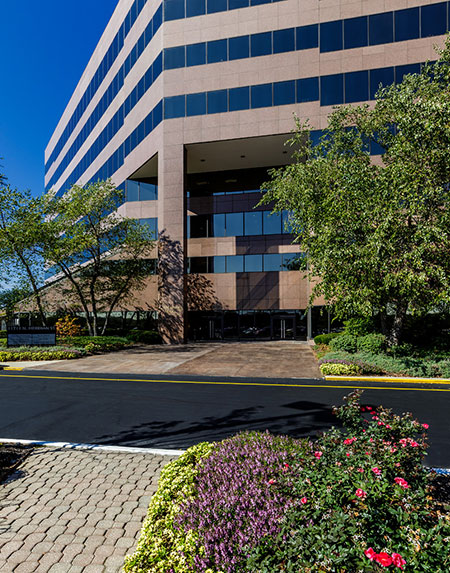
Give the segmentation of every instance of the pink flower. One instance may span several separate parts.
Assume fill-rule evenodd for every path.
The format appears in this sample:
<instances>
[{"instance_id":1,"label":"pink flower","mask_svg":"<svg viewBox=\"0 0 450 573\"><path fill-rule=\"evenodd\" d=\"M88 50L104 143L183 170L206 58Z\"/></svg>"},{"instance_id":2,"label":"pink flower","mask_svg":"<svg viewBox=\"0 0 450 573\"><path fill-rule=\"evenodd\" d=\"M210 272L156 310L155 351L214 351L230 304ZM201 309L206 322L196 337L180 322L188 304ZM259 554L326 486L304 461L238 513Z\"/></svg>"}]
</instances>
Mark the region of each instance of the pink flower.
<instances>
[{"instance_id":1,"label":"pink flower","mask_svg":"<svg viewBox=\"0 0 450 573\"><path fill-rule=\"evenodd\" d=\"M372 472L376 475L378 476L381 475L381 471L378 467L374 467L373 469L372 467Z\"/></svg>"},{"instance_id":2,"label":"pink flower","mask_svg":"<svg viewBox=\"0 0 450 573\"><path fill-rule=\"evenodd\" d=\"M392 558L393 564L401 569L403 569L403 565L407 564L406 563L406 561L397 553L392 553Z\"/></svg>"},{"instance_id":3,"label":"pink flower","mask_svg":"<svg viewBox=\"0 0 450 573\"><path fill-rule=\"evenodd\" d=\"M389 429L391 429L391 426L387 424L386 423L386 428Z\"/></svg>"},{"instance_id":4,"label":"pink flower","mask_svg":"<svg viewBox=\"0 0 450 573\"><path fill-rule=\"evenodd\" d=\"M404 479L400 477L395 477L394 479L395 483L396 483L405 489L407 489L410 487L407 481Z\"/></svg>"},{"instance_id":5,"label":"pink flower","mask_svg":"<svg viewBox=\"0 0 450 573\"><path fill-rule=\"evenodd\" d=\"M410 444L412 447L418 447L419 445L417 442L413 441L411 441Z\"/></svg>"},{"instance_id":6,"label":"pink flower","mask_svg":"<svg viewBox=\"0 0 450 573\"><path fill-rule=\"evenodd\" d=\"M314 455L317 459L320 459L323 454L324 453L320 451L316 451L315 450Z\"/></svg>"},{"instance_id":7,"label":"pink flower","mask_svg":"<svg viewBox=\"0 0 450 573\"><path fill-rule=\"evenodd\" d=\"M364 469L362 468L357 468L356 472L357 471L361 473L365 472L364 471Z\"/></svg>"},{"instance_id":8,"label":"pink flower","mask_svg":"<svg viewBox=\"0 0 450 573\"><path fill-rule=\"evenodd\" d=\"M393 447L390 449L390 453L395 453L397 450L397 448Z\"/></svg>"},{"instance_id":9,"label":"pink flower","mask_svg":"<svg viewBox=\"0 0 450 573\"><path fill-rule=\"evenodd\" d=\"M428 429L429 427L429 425L425 423L423 425L422 423L422 427L425 429Z\"/></svg>"},{"instance_id":10,"label":"pink flower","mask_svg":"<svg viewBox=\"0 0 450 573\"><path fill-rule=\"evenodd\" d=\"M375 561L384 567L389 567L392 563L393 562L391 556L384 552L382 552L375 556Z\"/></svg>"},{"instance_id":11,"label":"pink flower","mask_svg":"<svg viewBox=\"0 0 450 573\"><path fill-rule=\"evenodd\" d=\"M306 497L302 497L300 500L301 504L306 504L308 500L307 499Z\"/></svg>"},{"instance_id":12,"label":"pink flower","mask_svg":"<svg viewBox=\"0 0 450 573\"><path fill-rule=\"evenodd\" d=\"M276 483L276 480L274 479L270 479L267 483L270 485L272 485Z\"/></svg>"},{"instance_id":13,"label":"pink flower","mask_svg":"<svg viewBox=\"0 0 450 573\"><path fill-rule=\"evenodd\" d=\"M380 421L378 421L378 426L382 426L385 425L384 422Z\"/></svg>"},{"instance_id":14,"label":"pink flower","mask_svg":"<svg viewBox=\"0 0 450 573\"><path fill-rule=\"evenodd\" d=\"M366 410L370 412L371 410L372 412L372 407L368 406L367 405Z\"/></svg>"},{"instance_id":15,"label":"pink flower","mask_svg":"<svg viewBox=\"0 0 450 573\"><path fill-rule=\"evenodd\" d=\"M350 445L355 441L357 440L355 439L357 438L353 437L352 438L344 440L343 444L344 443L346 445Z\"/></svg>"},{"instance_id":16,"label":"pink flower","mask_svg":"<svg viewBox=\"0 0 450 573\"><path fill-rule=\"evenodd\" d=\"M348 457L351 455L348 451L346 454L347 458Z\"/></svg>"},{"instance_id":17,"label":"pink flower","mask_svg":"<svg viewBox=\"0 0 450 573\"><path fill-rule=\"evenodd\" d=\"M371 548L371 547L364 551L365 556L372 561L375 560L375 559L377 555L375 551Z\"/></svg>"},{"instance_id":18,"label":"pink flower","mask_svg":"<svg viewBox=\"0 0 450 573\"><path fill-rule=\"evenodd\" d=\"M366 495L367 497L367 492L359 488L358 488L355 493L355 494L358 498L365 499Z\"/></svg>"}]
</instances>

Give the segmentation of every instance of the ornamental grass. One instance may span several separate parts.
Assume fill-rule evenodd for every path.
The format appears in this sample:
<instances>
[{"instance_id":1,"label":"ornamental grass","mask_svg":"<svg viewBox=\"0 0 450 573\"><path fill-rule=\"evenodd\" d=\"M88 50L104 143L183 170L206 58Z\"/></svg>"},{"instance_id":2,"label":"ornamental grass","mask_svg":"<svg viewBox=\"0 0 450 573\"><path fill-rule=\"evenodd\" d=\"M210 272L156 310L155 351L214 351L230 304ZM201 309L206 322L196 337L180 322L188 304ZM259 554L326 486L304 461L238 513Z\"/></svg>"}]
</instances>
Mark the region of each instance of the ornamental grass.
<instances>
[{"instance_id":1,"label":"ornamental grass","mask_svg":"<svg viewBox=\"0 0 450 573\"><path fill-rule=\"evenodd\" d=\"M160 486L150 504L148 516L135 554L126 559L125 572L204 573L342 572L359 573L387 571L424 572L446 572L450 570L450 522L446 507L437 501L433 487L433 476L422 464L427 449L426 434L428 426L420 423L409 414L398 416L381 407L360 403L361 391L349 395L346 405L334 410L344 429L331 429L315 440L299 440L267 433L243 433L216 444L197 445L163 470Z\"/></svg>"}]
</instances>

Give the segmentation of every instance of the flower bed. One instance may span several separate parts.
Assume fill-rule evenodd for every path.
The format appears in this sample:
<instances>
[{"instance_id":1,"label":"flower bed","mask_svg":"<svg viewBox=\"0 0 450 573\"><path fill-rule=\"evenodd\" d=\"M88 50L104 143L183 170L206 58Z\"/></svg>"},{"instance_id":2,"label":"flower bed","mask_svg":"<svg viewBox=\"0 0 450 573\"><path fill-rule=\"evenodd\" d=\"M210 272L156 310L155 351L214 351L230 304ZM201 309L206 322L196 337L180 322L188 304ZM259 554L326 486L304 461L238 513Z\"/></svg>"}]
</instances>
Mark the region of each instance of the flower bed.
<instances>
[{"instance_id":1,"label":"flower bed","mask_svg":"<svg viewBox=\"0 0 450 573\"><path fill-rule=\"evenodd\" d=\"M244 433L217 444L202 444L191 449L163 470L159 488L152 500L136 553L126 559L125 572L205 573L346 572L357 573L383 571L437 572L450 570L450 520L439 501L433 497L433 487L429 472L422 467L422 460L427 447L425 437L427 426L412 419L411 415L395 416L389 411L369 405L359 406L360 392L355 392L336 413L344 425L344 432L333 428L315 442L257 433Z\"/></svg>"},{"instance_id":2,"label":"flower bed","mask_svg":"<svg viewBox=\"0 0 450 573\"><path fill-rule=\"evenodd\" d=\"M64 347L28 347L6 348L0 348L0 362L25 361L60 360L79 358L85 355L87 353L82 349L74 348Z\"/></svg>"}]
</instances>

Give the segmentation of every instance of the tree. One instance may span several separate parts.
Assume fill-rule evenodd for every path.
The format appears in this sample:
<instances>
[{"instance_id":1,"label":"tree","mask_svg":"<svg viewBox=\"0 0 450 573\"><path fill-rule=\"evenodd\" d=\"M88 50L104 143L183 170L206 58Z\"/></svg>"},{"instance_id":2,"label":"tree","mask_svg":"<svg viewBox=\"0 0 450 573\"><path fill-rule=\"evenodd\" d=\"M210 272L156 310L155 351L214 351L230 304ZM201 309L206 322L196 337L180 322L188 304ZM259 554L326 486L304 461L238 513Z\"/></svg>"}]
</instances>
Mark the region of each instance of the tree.
<instances>
[{"instance_id":1,"label":"tree","mask_svg":"<svg viewBox=\"0 0 450 573\"><path fill-rule=\"evenodd\" d=\"M32 291L26 287L15 286L11 288L0 292L0 310L5 313L6 320L11 320L15 314L15 310L17 303L33 295Z\"/></svg>"},{"instance_id":2,"label":"tree","mask_svg":"<svg viewBox=\"0 0 450 573\"><path fill-rule=\"evenodd\" d=\"M311 272L320 279L312 290L311 301L322 294L339 317L381 315L383 330L392 344L399 344L407 312L422 314L450 300L450 216L449 193L450 171L450 43L448 39L437 63L426 65L420 74L406 76L402 83L379 90L375 105L345 106L334 110L329 118L327 130L316 147L310 143L308 125L297 122L297 129L290 143L297 146L294 164L272 171L271 180L263 186L265 203L274 201L276 211L291 210L291 221L297 241L307 253ZM371 160L369 145L381 146L384 152L379 160Z\"/></svg>"},{"instance_id":3,"label":"tree","mask_svg":"<svg viewBox=\"0 0 450 573\"><path fill-rule=\"evenodd\" d=\"M136 220L120 216L116 210L121 201L123 194L109 180L90 184L83 187L76 185L61 197L56 197L51 194L46 196L46 228L41 246L47 264L62 280L48 287L51 291L57 289L64 300L74 304L84 313L89 334L94 336L105 331L112 313L122 301L132 299L132 294L144 288L146 280L152 271L155 261L150 258L155 245L150 229ZM100 320L101 313L105 317L101 325Z\"/></svg>"}]
</instances>

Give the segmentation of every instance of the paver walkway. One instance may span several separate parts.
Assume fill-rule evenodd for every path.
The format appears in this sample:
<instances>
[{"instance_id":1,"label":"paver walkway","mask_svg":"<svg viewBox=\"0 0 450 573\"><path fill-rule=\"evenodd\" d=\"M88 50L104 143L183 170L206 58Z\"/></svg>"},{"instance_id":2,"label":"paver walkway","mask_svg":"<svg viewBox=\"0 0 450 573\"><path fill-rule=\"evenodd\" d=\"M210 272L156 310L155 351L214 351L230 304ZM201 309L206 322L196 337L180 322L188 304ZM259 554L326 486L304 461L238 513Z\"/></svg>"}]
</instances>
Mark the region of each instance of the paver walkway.
<instances>
[{"instance_id":1,"label":"paver walkway","mask_svg":"<svg viewBox=\"0 0 450 573\"><path fill-rule=\"evenodd\" d=\"M121 571L125 555L133 551L152 495L156 490L159 473L162 467L174 458L149 454L112 453L93 450L54 449L45 447L35 450L8 481L0 485L0 571L8 573L113 573Z\"/></svg>"},{"instance_id":2,"label":"paver walkway","mask_svg":"<svg viewBox=\"0 0 450 573\"><path fill-rule=\"evenodd\" d=\"M170 374L200 376L227 376L289 378L322 378L318 365L310 346L303 342L277 341L263 342L201 343L176 346L140 346L109 354L94 356L73 360L61 361L43 366L36 364L33 368L49 371L78 372L90 373L155 374Z\"/></svg>"}]
</instances>

